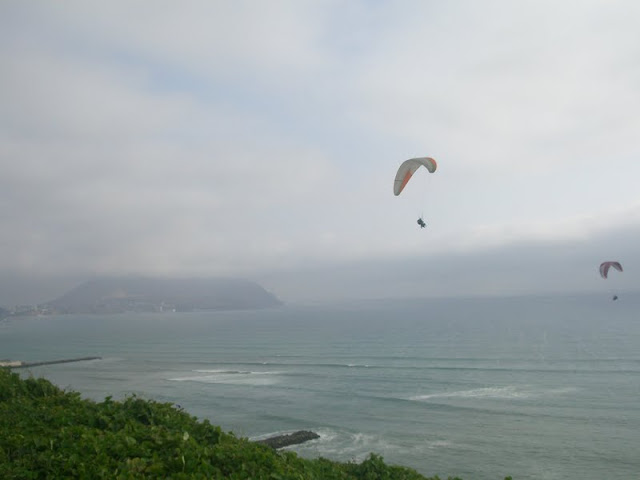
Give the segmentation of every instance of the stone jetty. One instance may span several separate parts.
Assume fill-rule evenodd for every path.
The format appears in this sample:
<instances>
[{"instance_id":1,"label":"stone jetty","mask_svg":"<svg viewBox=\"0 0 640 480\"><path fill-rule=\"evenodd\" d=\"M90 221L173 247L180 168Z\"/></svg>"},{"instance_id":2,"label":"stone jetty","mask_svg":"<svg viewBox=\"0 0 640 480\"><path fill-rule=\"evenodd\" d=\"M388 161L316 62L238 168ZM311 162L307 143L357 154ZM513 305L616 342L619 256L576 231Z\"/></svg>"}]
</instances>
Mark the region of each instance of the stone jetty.
<instances>
[{"instance_id":1,"label":"stone jetty","mask_svg":"<svg viewBox=\"0 0 640 480\"><path fill-rule=\"evenodd\" d=\"M301 430L288 434L279 435L256 441L258 443L266 445L272 448L277 449L306 442L320 437L317 433L305 430Z\"/></svg>"},{"instance_id":2,"label":"stone jetty","mask_svg":"<svg viewBox=\"0 0 640 480\"><path fill-rule=\"evenodd\" d=\"M0 362L0 367L20 368L24 368L55 364L68 363L101 359L101 357L93 356L89 357L84 357L68 359L63 359L47 361L33 362L11 361L6 360Z\"/></svg>"}]
</instances>

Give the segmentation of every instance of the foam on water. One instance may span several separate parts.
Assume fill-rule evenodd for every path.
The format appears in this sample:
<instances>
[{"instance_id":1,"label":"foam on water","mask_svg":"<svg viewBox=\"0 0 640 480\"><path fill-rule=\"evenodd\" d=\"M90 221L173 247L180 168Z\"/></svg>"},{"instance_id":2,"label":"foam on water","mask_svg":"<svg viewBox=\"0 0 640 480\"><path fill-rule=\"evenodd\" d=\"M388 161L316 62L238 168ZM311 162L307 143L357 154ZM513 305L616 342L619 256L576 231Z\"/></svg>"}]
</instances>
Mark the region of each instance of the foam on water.
<instances>
[{"instance_id":1,"label":"foam on water","mask_svg":"<svg viewBox=\"0 0 640 480\"><path fill-rule=\"evenodd\" d=\"M316 431L320 437L314 441L288 447L286 449L293 450L303 455L320 456L325 456L357 461L361 461L365 459L369 452L386 450L397 447L385 441L382 436L357 432L351 432L333 429L321 428Z\"/></svg>"},{"instance_id":2,"label":"foam on water","mask_svg":"<svg viewBox=\"0 0 640 480\"><path fill-rule=\"evenodd\" d=\"M446 448L454 446L452 445L454 444L450 441L442 440L435 440L437 441L428 442L427 444L429 449Z\"/></svg>"},{"instance_id":3,"label":"foam on water","mask_svg":"<svg viewBox=\"0 0 640 480\"><path fill-rule=\"evenodd\" d=\"M192 371L198 373L202 375L191 375L169 378L168 381L183 382L196 382L214 384L218 383L223 384L257 386L273 385L279 382L277 376L283 372L277 371L252 371L230 370L214 370L201 369Z\"/></svg>"},{"instance_id":4,"label":"foam on water","mask_svg":"<svg viewBox=\"0 0 640 480\"><path fill-rule=\"evenodd\" d=\"M410 397L411 400L425 400L441 398L526 398L530 396L530 393L520 391L516 386L509 386L507 387L490 387L466 390L441 392Z\"/></svg>"},{"instance_id":5,"label":"foam on water","mask_svg":"<svg viewBox=\"0 0 640 480\"><path fill-rule=\"evenodd\" d=\"M440 439L419 442L401 442L381 432L377 433L353 432L341 429L321 428L315 431L321 438L297 445L286 447L287 450L292 450L303 456L336 458L345 461L362 462L373 452L400 453L418 456L425 455L429 451L454 447L453 441Z\"/></svg>"},{"instance_id":6,"label":"foam on water","mask_svg":"<svg viewBox=\"0 0 640 480\"><path fill-rule=\"evenodd\" d=\"M501 387L486 387L482 388L465 390L440 392L409 397L410 400L419 401L424 401L432 399L451 398L460 398L464 399L468 398L475 399L479 398L496 399L521 399L536 398L544 396L557 395L562 395L576 392L578 389L574 387L566 387L536 391L527 386L505 386Z\"/></svg>"}]
</instances>

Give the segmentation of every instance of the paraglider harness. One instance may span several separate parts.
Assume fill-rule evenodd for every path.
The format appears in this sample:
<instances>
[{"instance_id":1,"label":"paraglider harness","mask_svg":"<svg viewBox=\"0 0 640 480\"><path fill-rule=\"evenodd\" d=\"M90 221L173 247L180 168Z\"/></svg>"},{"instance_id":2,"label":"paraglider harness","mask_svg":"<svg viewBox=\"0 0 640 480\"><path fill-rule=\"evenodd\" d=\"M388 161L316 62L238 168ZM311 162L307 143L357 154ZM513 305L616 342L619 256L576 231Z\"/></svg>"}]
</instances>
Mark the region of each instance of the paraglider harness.
<instances>
[{"instance_id":1,"label":"paraglider harness","mask_svg":"<svg viewBox=\"0 0 640 480\"><path fill-rule=\"evenodd\" d=\"M420 227L421 228L425 228L426 226L426 224L422 218L421 216L419 219L418 217L417 223Z\"/></svg>"}]
</instances>

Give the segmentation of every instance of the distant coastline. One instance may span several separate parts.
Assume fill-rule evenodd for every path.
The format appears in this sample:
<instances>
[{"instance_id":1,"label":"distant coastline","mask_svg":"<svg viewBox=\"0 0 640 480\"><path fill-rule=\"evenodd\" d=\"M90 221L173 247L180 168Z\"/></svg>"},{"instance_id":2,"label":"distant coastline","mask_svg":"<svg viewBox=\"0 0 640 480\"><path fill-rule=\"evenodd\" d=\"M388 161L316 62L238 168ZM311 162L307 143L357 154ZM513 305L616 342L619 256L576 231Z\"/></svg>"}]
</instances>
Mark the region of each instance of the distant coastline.
<instances>
[{"instance_id":1,"label":"distant coastline","mask_svg":"<svg viewBox=\"0 0 640 480\"><path fill-rule=\"evenodd\" d=\"M34 306L18 306L11 309L0 309L0 318L22 316L73 314L110 314L136 312L145 313L166 313L220 310L259 309L280 306L283 302L255 282L243 279L221 278L187 279L154 278L144 277L110 277L93 279L82 284L56 299Z\"/></svg>"}]
</instances>

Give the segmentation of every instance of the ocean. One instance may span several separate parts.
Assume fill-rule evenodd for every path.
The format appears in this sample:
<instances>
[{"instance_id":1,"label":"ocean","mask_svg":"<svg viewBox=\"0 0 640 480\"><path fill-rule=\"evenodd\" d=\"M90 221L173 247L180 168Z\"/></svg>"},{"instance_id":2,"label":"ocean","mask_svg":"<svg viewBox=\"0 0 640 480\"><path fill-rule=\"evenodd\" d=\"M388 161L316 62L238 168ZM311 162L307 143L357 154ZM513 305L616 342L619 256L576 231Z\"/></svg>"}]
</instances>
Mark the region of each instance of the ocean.
<instances>
[{"instance_id":1,"label":"ocean","mask_svg":"<svg viewBox=\"0 0 640 480\"><path fill-rule=\"evenodd\" d=\"M606 294L546 297L388 300L343 302L330 305L289 305L267 310L160 314L84 315L14 318L0 322L0 358L31 362L99 355L101 360L36 367L15 371L49 379L60 387L81 392L84 397L100 401L109 395L117 399L130 395L178 404L188 412L243 437L254 439L304 429L318 432L320 439L288 448L307 458L323 457L343 461L361 461L374 451L388 463L412 467L424 475L459 476L466 480L500 480L511 474L515 480L542 479L610 480L640 477L640 294L626 294L614 303Z\"/></svg>"}]
</instances>

